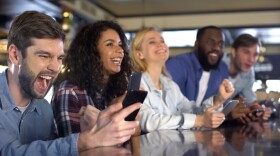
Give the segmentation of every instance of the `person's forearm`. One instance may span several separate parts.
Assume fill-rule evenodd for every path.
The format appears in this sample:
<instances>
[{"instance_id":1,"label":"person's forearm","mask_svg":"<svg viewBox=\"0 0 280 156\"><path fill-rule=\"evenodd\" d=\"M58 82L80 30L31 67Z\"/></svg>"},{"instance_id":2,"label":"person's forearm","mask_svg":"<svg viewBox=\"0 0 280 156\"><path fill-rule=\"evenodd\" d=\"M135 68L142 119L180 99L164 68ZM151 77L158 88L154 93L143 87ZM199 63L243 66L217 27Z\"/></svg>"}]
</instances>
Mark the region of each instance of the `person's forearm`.
<instances>
[{"instance_id":1,"label":"person's forearm","mask_svg":"<svg viewBox=\"0 0 280 156\"><path fill-rule=\"evenodd\" d=\"M195 122L194 127L202 127L203 125L203 115L197 115L196 118Z\"/></svg>"},{"instance_id":2,"label":"person's forearm","mask_svg":"<svg viewBox=\"0 0 280 156\"><path fill-rule=\"evenodd\" d=\"M222 98L218 95L216 95L216 97L215 95L213 99L214 105L221 105L226 101L222 99L224 98Z\"/></svg>"},{"instance_id":3,"label":"person's forearm","mask_svg":"<svg viewBox=\"0 0 280 156\"><path fill-rule=\"evenodd\" d=\"M59 138L54 140L48 141L44 141L40 140L34 141L29 144L21 144L19 140L15 140L11 142L4 144L3 145L4 141L2 139L1 143L2 144L0 149L1 152L0 155L6 156L23 155L47 156L52 155L52 156L69 155L78 155L78 150L76 145L77 143L77 134L73 134L73 135L63 138Z\"/></svg>"},{"instance_id":4,"label":"person's forearm","mask_svg":"<svg viewBox=\"0 0 280 156\"><path fill-rule=\"evenodd\" d=\"M93 137L94 136L89 136L89 135L88 131L86 131L84 132L79 134L78 141L77 140L77 145L79 153L92 148L99 147L99 145L97 145L97 141L94 141L88 142L88 138Z\"/></svg>"}]
</instances>

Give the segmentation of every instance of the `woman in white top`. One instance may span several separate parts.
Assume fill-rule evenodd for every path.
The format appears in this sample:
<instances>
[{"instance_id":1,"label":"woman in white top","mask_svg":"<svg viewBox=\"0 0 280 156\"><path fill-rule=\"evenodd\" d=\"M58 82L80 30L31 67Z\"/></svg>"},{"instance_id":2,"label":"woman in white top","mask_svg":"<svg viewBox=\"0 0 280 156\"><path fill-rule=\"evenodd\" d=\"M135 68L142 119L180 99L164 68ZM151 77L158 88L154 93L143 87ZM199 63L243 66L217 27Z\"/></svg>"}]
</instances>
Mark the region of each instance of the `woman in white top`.
<instances>
[{"instance_id":1,"label":"woman in white top","mask_svg":"<svg viewBox=\"0 0 280 156\"><path fill-rule=\"evenodd\" d=\"M222 108L222 105L232 93L234 89L229 81L225 80L222 83L219 88L219 93L214 97L212 97L204 101L204 109L198 110L195 107L195 101L189 101L181 92L177 85L170 77L165 68L165 63L169 56L169 49L160 33L160 31L152 27L144 28L137 33L132 43L132 47L131 56L134 63L134 70L143 72L141 84L141 88L149 92L140 110L140 126L142 131L147 132L163 129L188 129L198 127L216 128L223 122L225 118L224 114L218 111ZM173 69L179 71L180 73L180 69Z\"/></svg>"}]
</instances>

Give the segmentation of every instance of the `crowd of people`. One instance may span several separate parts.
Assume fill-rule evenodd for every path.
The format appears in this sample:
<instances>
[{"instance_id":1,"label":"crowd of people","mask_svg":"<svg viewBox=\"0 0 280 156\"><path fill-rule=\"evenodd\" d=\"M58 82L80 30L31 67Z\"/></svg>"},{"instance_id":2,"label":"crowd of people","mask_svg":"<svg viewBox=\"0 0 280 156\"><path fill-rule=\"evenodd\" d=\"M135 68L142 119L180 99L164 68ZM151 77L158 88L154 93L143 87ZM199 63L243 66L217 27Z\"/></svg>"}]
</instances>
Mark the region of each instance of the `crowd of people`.
<instances>
[{"instance_id":1,"label":"crowd of people","mask_svg":"<svg viewBox=\"0 0 280 156\"><path fill-rule=\"evenodd\" d=\"M271 114L271 109L259 105L256 100L256 96L252 89L252 85L255 80L253 67L256 62L260 52L260 45L258 39L248 34L241 34L234 42L229 55L224 54L225 39L222 29L216 26L206 26L198 29L194 50L169 59L169 48L161 34L160 30L154 27L145 27L138 31L132 41L130 51L124 31L118 23L113 21L100 21L84 26L76 35L66 53L64 51L64 44L65 34L60 25L54 19L47 15L36 11L27 11L14 18L8 34L8 67L0 76L0 138L0 150L2 155L76 155L89 149L105 146L118 146L126 141L139 130L145 133L164 129L180 129L217 128L226 120L235 120L241 123L246 124L252 121L267 121ZM142 72L141 85L140 89L149 92L143 103L136 103L126 108L122 108L122 102L126 94L129 76L134 72ZM226 117L221 111L225 104L232 99L240 99L240 103ZM140 109L138 117L135 121L126 121L125 117L137 109ZM50 105L44 98L47 92L54 85L54 93ZM247 111L257 107L264 110L256 114ZM64 63L64 72L60 74L62 67Z\"/></svg>"}]
</instances>

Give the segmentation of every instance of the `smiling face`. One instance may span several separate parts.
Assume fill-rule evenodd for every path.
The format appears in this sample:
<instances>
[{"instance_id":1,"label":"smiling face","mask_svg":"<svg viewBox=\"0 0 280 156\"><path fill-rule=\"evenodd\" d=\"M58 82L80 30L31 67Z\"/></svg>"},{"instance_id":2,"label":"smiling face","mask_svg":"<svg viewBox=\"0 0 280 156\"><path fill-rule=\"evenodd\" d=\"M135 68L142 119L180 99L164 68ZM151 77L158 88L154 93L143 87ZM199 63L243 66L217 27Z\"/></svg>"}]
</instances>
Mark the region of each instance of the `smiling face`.
<instances>
[{"instance_id":1,"label":"smiling face","mask_svg":"<svg viewBox=\"0 0 280 156\"><path fill-rule=\"evenodd\" d=\"M237 70L237 71L241 71L246 73L250 71L253 66L255 65L259 55L260 51L260 46L257 44L255 44L249 47L242 47L242 46L236 49L233 48L232 51L232 57L234 65Z\"/></svg>"},{"instance_id":2,"label":"smiling face","mask_svg":"<svg viewBox=\"0 0 280 156\"><path fill-rule=\"evenodd\" d=\"M206 29L201 39L195 43L195 47L198 58L199 61L204 70L208 71L208 70L217 68L223 56L224 44L224 36L222 32L216 29Z\"/></svg>"},{"instance_id":3,"label":"smiling face","mask_svg":"<svg viewBox=\"0 0 280 156\"><path fill-rule=\"evenodd\" d=\"M59 39L32 39L32 45L26 48L26 57L22 61L19 67L18 77L20 85L24 92L31 97L38 98L42 98L44 97L59 73L62 65L62 60L64 56L63 42Z\"/></svg>"},{"instance_id":4,"label":"smiling face","mask_svg":"<svg viewBox=\"0 0 280 156\"><path fill-rule=\"evenodd\" d=\"M122 60L124 56L124 51L121 46L122 44L121 40L118 33L114 30L112 29L108 29L101 33L101 36L98 42L98 50L100 55L101 61L103 64L104 70L104 74L108 76L115 74L121 71L121 66Z\"/></svg>"},{"instance_id":5,"label":"smiling face","mask_svg":"<svg viewBox=\"0 0 280 156\"><path fill-rule=\"evenodd\" d=\"M163 66L168 58L169 56L169 49L159 31L150 31L146 33L143 39L140 50L137 52L140 59L145 61L148 66L150 65L150 66L154 64L159 64Z\"/></svg>"}]
</instances>

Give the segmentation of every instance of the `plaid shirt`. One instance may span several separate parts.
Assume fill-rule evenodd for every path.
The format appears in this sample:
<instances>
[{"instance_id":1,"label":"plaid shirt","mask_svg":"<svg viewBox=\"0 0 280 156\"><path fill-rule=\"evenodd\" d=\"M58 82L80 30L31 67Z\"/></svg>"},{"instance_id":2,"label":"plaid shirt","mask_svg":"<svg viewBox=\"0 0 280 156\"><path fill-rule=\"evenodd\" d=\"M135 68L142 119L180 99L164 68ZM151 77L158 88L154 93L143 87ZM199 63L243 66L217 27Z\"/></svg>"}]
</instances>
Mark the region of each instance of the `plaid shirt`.
<instances>
[{"instance_id":1,"label":"plaid shirt","mask_svg":"<svg viewBox=\"0 0 280 156\"><path fill-rule=\"evenodd\" d=\"M58 133L60 137L68 136L72 133L76 133L80 132L80 122L79 111L82 106L91 105L95 106L94 105L92 98L87 94L86 90L80 90L78 86L66 80L67 81L63 81L55 91L51 103L53 107L55 119L57 123Z\"/></svg>"}]
</instances>

